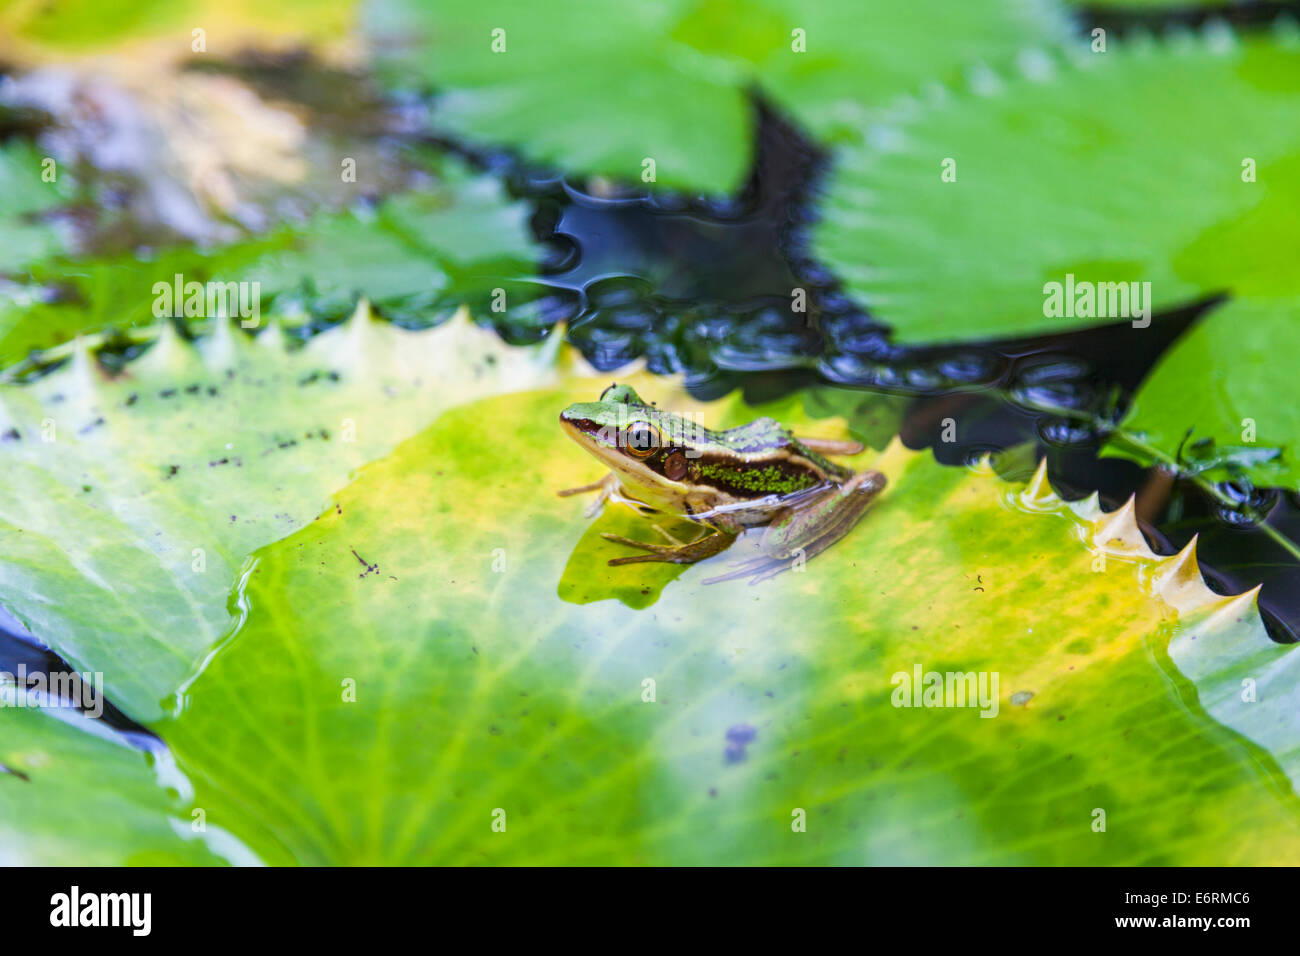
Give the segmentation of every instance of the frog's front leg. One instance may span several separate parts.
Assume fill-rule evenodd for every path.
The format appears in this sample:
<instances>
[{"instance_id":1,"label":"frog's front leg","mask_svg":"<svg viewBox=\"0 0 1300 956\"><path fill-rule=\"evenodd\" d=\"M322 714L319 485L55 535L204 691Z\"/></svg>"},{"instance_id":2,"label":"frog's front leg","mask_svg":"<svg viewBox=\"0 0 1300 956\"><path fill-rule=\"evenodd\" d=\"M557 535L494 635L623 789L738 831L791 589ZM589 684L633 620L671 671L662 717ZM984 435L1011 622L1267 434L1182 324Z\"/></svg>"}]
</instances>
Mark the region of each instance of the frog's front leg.
<instances>
[{"instance_id":1,"label":"frog's front leg","mask_svg":"<svg viewBox=\"0 0 1300 956\"><path fill-rule=\"evenodd\" d=\"M613 472L609 472L599 480L587 485L560 490L556 494L562 497L566 497L584 493L598 492L597 496L585 510L584 515L588 518L593 517L601 511L605 502L611 498L618 485L618 478Z\"/></svg>"},{"instance_id":2,"label":"frog's front leg","mask_svg":"<svg viewBox=\"0 0 1300 956\"><path fill-rule=\"evenodd\" d=\"M751 584L757 583L792 567L795 557L801 557L806 560L827 549L851 530L871 503L886 486L886 477L879 472L865 471L809 501L787 510L768 525L760 545L761 555L744 562L731 572L705 580L706 584L752 575Z\"/></svg>"},{"instance_id":3,"label":"frog's front leg","mask_svg":"<svg viewBox=\"0 0 1300 956\"><path fill-rule=\"evenodd\" d=\"M602 537L610 541L643 550L650 553L613 559L607 563L611 566L650 562L689 564L698 562L721 552L734 543L742 528L728 519L714 522L714 531L690 543L673 545L661 545L638 541L610 533L602 533Z\"/></svg>"}]
</instances>

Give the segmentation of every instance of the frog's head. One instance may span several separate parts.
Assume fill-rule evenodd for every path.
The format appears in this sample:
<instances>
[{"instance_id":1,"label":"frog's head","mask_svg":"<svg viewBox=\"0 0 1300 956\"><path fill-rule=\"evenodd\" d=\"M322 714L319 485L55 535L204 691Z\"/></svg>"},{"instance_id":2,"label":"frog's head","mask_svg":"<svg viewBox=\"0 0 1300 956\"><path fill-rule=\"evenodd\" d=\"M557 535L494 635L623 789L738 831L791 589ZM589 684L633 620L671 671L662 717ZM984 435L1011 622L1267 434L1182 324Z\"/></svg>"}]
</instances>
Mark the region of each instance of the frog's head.
<instances>
[{"instance_id":1,"label":"frog's head","mask_svg":"<svg viewBox=\"0 0 1300 956\"><path fill-rule=\"evenodd\" d=\"M643 493L648 500L662 500L682 490L682 482L688 478L689 459L698 458L699 444L707 439L707 432L690 420L658 409L644 402L631 386L615 384L606 389L596 402L573 404L560 413L560 424L576 442L616 473L629 489Z\"/></svg>"}]
</instances>

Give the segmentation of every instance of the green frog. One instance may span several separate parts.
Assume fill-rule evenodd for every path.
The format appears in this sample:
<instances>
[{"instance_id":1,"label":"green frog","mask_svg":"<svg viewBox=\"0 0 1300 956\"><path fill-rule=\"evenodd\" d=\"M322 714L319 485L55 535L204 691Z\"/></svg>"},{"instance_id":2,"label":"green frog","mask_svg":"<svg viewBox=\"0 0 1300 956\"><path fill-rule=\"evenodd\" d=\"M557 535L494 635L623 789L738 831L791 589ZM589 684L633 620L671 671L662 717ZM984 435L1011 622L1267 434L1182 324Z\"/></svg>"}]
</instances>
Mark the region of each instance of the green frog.
<instances>
[{"instance_id":1,"label":"green frog","mask_svg":"<svg viewBox=\"0 0 1300 956\"><path fill-rule=\"evenodd\" d=\"M667 543L644 542L605 532L603 538L647 553L610 559L613 566L642 562L695 563L722 552L748 527L765 526L758 556L705 584L748 575L755 584L825 550L850 531L887 483L879 471L856 472L824 456L860 454L864 447L857 442L797 437L773 419L765 417L732 429L714 431L645 403L631 386L615 384L605 390L597 402L572 404L559 415L562 427L576 442L611 469L603 479L588 485L558 492L563 496L595 491L599 495L587 514L594 515L607 500L620 501L647 515L664 514L687 519L708 529L698 539L684 543L658 527Z\"/></svg>"}]
</instances>

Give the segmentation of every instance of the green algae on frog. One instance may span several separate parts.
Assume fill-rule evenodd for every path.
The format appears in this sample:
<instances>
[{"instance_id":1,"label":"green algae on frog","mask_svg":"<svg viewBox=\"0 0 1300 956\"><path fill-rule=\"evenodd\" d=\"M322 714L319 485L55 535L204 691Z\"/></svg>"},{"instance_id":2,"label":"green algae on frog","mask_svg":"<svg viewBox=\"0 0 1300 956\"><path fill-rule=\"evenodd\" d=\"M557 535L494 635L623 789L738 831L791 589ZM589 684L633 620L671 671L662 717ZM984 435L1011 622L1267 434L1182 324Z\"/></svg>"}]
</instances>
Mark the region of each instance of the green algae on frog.
<instances>
[{"instance_id":1,"label":"green algae on frog","mask_svg":"<svg viewBox=\"0 0 1300 956\"><path fill-rule=\"evenodd\" d=\"M604 538L648 553L611 559L610 566L647 562L694 563L724 551L747 527L765 526L759 555L729 573L707 579L705 583L752 575L753 584L789 568L796 558L812 558L848 533L887 482L877 470L858 473L823 456L852 455L864 450L858 442L797 438L772 418L762 418L735 428L717 431L645 403L630 386L612 385L594 402L572 404L559 415L562 427L580 445L612 470L598 482L558 492L562 495L600 492L588 514L594 514L606 500L618 500L648 515L667 514L699 523L710 530L693 542L682 543L658 528L670 544L642 542L607 533Z\"/></svg>"}]
</instances>

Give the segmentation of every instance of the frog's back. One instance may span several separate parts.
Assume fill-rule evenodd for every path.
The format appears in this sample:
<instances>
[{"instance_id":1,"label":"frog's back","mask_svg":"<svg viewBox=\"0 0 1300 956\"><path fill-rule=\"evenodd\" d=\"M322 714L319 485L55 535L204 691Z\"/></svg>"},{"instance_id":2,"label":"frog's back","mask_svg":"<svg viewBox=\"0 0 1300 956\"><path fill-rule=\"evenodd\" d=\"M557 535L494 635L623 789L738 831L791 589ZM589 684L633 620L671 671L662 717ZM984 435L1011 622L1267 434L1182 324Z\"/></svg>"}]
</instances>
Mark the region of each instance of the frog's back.
<instances>
[{"instance_id":1,"label":"frog's back","mask_svg":"<svg viewBox=\"0 0 1300 956\"><path fill-rule=\"evenodd\" d=\"M711 433L713 438L737 454L755 454L785 446L797 441L780 423L769 417L761 417L745 424L729 429Z\"/></svg>"},{"instance_id":2,"label":"frog's back","mask_svg":"<svg viewBox=\"0 0 1300 956\"><path fill-rule=\"evenodd\" d=\"M851 474L851 470L846 469L807 447L784 426L771 417L762 417L743 425L714 434L717 439L736 454L759 457L766 453L784 452L805 459L828 478L841 480Z\"/></svg>"}]
</instances>

